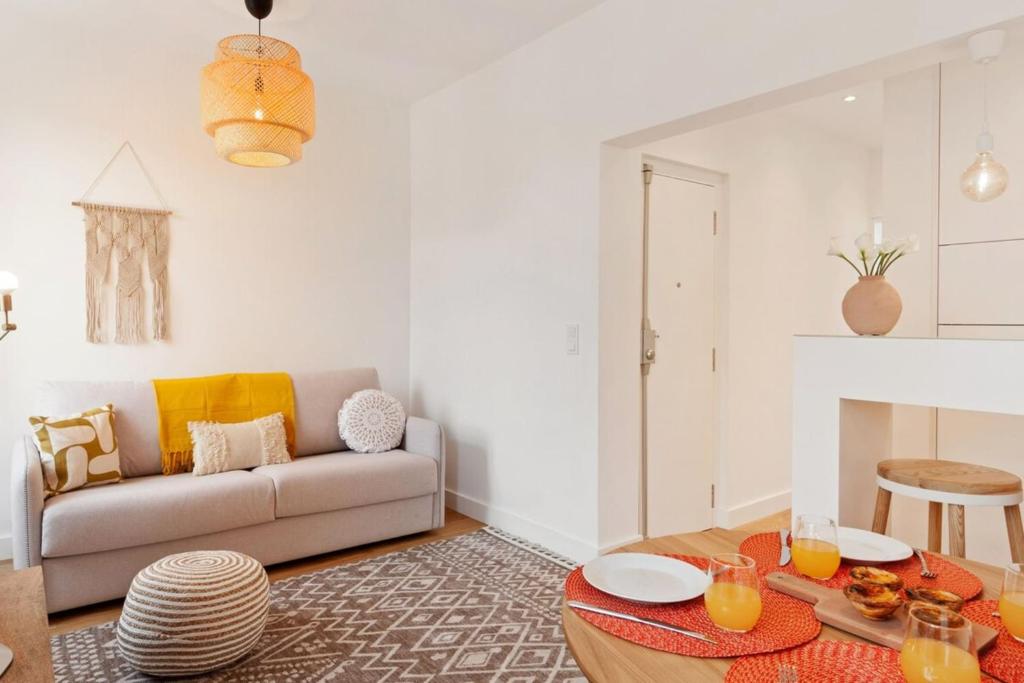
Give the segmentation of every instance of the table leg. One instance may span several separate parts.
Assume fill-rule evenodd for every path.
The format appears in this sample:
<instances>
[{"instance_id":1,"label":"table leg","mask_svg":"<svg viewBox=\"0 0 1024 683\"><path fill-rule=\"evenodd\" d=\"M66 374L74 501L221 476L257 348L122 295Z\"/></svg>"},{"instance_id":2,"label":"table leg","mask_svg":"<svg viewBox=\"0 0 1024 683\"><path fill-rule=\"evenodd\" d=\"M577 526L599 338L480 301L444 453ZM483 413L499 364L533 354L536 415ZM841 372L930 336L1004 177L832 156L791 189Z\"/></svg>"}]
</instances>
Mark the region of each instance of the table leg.
<instances>
[{"instance_id":1,"label":"table leg","mask_svg":"<svg viewBox=\"0 0 1024 683\"><path fill-rule=\"evenodd\" d=\"M942 542L942 520L943 504L939 502L929 502L928 539L928 550L931 552L940 553Z\"/></svg>"},{"instance_id":2,"label":"table leg","mask_svg":"<svg viewBox=\"0 0 1024 683\"><path fill-rule=\"evenodd\" d=\"M1020 507L1019 505L1004 506L1004 513L1006 521L1011 553L1011 558L1014 563L1024 563L1024 526L1022 522Z\"/></svg>"},{"instance_id":3,"label":"table leg","mask_svg":"<svg viewBox=\"0 0 1024 683\"><path fill-rule=\"evenodd\" d=\"M959 558L965 558L965 533L964 506L961 505L949 504L948 508L949 512L949 555Z\"/></svg>"},{"instance_id":4,"label":"table leg","mask_svg":"<svg viewBox=\"0 0 1024 683\"><path fill-rule=\"evenodd\" d=\"M876 503L872 528L872 532L883 534L886 532L891 501L892 493L885 489L879 487L877 491Z\"/></svg>"}]
</instances>

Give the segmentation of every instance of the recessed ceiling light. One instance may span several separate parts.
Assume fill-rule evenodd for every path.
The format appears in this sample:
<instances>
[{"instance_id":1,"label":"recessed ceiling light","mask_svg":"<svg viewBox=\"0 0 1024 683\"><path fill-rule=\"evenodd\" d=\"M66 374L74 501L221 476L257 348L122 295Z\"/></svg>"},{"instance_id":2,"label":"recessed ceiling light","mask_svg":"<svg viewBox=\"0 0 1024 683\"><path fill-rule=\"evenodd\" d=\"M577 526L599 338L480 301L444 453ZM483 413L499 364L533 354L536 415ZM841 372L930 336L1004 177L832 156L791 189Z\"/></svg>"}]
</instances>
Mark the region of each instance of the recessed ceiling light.
<instances>
[{"instance_id":1,"label":"recessed ceiling light","mask_svg":"<svg viewBox=\"0 0 1024 683\"><path fill-rule=\"evenodd\" d=\"M853 102L857 99L856 95L851 95L844 96L843 101L846 102Z\"/></svg>"}]
</instances>

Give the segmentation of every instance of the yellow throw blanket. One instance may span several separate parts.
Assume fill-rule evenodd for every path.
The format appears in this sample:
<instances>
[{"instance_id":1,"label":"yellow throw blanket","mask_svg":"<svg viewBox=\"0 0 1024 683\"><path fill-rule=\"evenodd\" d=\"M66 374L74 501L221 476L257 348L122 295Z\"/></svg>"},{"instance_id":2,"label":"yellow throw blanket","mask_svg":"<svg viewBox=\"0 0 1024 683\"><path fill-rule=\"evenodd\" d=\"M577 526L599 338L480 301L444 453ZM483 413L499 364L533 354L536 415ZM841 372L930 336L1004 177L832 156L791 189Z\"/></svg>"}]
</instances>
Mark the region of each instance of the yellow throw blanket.
<instances>
[{"instance_id":1,"label":"yellow throw blanket","mask_svg":"<svg viewBox=\"0 0 1024 683\"><path fill-rule=\"evenodd\" d=\"M176 379L153 379L157 407L163 475L192 471L193 466L191 437L187 426L189 421L211 421L225 423L245 422L279 412L283 413L289 454L295 458L295 419L293 385L287 373L250 373Z\"/></svg>"}]
</instances>

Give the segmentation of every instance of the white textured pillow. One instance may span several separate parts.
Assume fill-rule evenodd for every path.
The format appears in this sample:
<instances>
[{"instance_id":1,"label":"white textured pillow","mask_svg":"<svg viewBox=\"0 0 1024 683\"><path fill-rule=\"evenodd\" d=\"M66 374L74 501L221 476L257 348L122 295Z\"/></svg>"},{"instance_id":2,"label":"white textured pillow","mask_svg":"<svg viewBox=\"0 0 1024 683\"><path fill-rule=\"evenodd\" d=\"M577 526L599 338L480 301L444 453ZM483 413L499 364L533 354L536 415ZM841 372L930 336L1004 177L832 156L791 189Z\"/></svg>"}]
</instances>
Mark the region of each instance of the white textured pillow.
<instances>
[{"instance_id":1,"label":"white textured pillow","mask_svg":"<svg viewBox=\"0 0 1024 683\"><path fill-rule=\"evenodd\" d=\"M358 452L367 453L388 451L400 445L404 432L406 417L402 404L394 397L382 391L376 390L361 390L345 401L339 413L339 433L350 449Z\"/></svg>"},{"instance_id":2,"label":"white textured pillow","mask_svg":"<svg viewBox=\"0 0 1024 683\"><path fill-rule=\"evenodd\" d=\"M252 421L241 423L189 422L188 427L193 443L193 475L198 476L271 464L286 463L291 461L287 448L283 414L279 412Z\"/></svg>"}]
</instances>

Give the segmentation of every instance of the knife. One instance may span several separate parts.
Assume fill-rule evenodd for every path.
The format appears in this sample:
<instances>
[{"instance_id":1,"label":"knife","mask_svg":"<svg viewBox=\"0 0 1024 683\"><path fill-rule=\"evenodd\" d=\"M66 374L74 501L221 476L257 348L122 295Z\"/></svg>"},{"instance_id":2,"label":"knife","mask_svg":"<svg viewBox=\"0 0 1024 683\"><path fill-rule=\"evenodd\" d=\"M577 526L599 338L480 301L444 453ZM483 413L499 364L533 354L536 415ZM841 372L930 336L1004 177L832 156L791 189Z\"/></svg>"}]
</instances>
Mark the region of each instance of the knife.
<instances>
[{"instance_id":1,"label":"knife","mask_svg":"<svg viewBox=\"0 0 1024 683\"><path fill-rule=\"evenodd\" d=\"M569 607L580 610L590 612L662 629L711 644L717 644L716 641L699 632L687 630L661 621L639 617L629 614L608 609L579 601L571 600L566 602Z\"/></svg>"},{"instance_id":2,"label":"knife","mask_svg":"<svg viewBox=\"0 0 1024 683\"><path fill-rule=\"evenodd\" d=\"M784 528L779 531L780 541L780 546L779 566L786 566L791 560L791 551L788 542L788 538L790 532L788 528Z\"/></svg>"}]
</instances>

